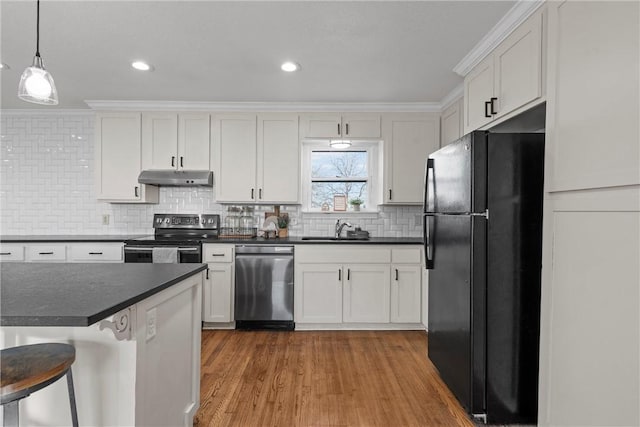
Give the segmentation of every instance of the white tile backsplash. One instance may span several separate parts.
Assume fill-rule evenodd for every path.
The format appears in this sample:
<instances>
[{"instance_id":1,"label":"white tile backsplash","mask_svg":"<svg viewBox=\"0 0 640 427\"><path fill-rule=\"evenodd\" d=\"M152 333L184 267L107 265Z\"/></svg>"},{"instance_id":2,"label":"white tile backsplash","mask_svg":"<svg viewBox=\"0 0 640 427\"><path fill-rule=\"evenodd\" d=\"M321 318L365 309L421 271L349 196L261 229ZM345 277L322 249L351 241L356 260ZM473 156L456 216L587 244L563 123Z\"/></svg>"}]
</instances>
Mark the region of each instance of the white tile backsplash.
<instances>
[{"instance_id":1,"label":"white tile backsplash","mask_svg":"<svg viewBox=\"0 0 640 427\"><path fill-rule=\"evenodd\" d=\"M36 113L20 114L2 114L0 121L0 235L58 234L152 234L151 222L154 213L218 213L224 216L227 208L214 202L215 188L185 187L161 187L159 204L150 205L128 204L111 204L97 201L94 180L94 116L90 113L40 114ZM421 235L420 206L384 206L378 214L349 215L339 216L369 232L375 237L417 237ZM297 206L282 207L291 216L290 234L295 235L332 235L337 216L332 215L304 214ZM264 217L263 212L273 210L270 206L256 208L256 217ZM102 225L103 215L109 215L109 225Z\"/></svg>"}]
</instances>

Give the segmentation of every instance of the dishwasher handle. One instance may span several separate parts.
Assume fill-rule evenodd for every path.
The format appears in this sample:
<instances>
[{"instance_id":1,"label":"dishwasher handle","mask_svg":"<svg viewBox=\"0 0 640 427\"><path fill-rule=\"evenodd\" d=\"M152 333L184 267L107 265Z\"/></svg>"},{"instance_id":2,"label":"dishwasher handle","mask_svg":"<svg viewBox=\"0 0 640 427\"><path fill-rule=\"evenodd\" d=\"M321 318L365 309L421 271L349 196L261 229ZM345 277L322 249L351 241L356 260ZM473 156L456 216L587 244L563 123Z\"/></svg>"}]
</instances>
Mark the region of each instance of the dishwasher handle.
<instances>
[{"instance_id":1,"label":"dishwasher handle","mask_svg":"<svg viewBox=\"0 0 640 427\"><path fill-rule=\"evenodd\" d=\"M294 252L294 246L270 245L236 245L235 250L236 256L251 255L278 255L293 256Z\"/></svg>"}]
</instances>

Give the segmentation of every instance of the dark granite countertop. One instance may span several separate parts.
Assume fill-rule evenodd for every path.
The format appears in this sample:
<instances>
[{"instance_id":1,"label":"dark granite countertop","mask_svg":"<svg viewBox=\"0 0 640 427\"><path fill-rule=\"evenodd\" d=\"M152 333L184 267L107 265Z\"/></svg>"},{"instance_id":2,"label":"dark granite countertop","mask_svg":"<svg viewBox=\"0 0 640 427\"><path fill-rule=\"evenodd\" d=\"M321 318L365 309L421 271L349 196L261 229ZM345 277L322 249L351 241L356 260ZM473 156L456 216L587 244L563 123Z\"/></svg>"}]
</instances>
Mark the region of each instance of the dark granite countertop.
<instances>
[{"instance_id":1,"label":"dark granite countertop","mask_svg":"<svg viewBox=\"0 0 640 427\"><path fill-rule=\"evenodd\" d=\"M422 238L408 237L373 237L368 240L302 240L302 237L292 237L285 238L267 239L262 238L244 239L220 239L204 240L203 243L223 243L246 244L266 244L273 245L310 244L337 244L341 245L350 244L360 245L383 244L404 244L421 245L423 242Z\"/></svg>"},{"instance_id":2,"label":"dark granite countertop","mask_svg":"<svg viewBox=\"0 0 640 427\"><path fill-rule=\"evenodd\" d=\"M150 264L134 263L130 264L66 263L3 263L0 267L0 326L88 326L165 289L207 268L205 264Z\"/></svg>"},{"instance_id":3,"label":"dark granite countertop","mask_svg":"<svg viewBox=\"0 0 640 427\"><path fill-rule=\"evenodd\" d=\"M5 243L24 243L47 242L123 242L127 240L145 236L142 234L136 234L134 235L8 235L0 236L0 242Z\"/></svg>"}]
</instances>

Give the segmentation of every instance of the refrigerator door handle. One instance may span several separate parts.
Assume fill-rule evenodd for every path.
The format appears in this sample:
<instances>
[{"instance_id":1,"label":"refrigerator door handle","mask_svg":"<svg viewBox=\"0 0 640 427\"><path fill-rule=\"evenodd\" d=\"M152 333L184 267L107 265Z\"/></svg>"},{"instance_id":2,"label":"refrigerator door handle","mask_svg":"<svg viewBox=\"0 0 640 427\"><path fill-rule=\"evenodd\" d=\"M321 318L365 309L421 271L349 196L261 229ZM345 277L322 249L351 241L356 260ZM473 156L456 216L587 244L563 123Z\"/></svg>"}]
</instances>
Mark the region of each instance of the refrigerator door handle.
<instances>
[{"instance_id":1,"label":"refrigerator door handle","mask_svg":"<svg viewBox=\"0 0 640 427\"><path fill-rule=\"evenodd\" d=\"M430 158L427 158L425 170L425 178L424 193L424 197L423 212L426 213L430 211L428 208L429 193L428 189L429 185L429 178L430 174L429 171L433 169L434 165L434 160Z\"/></svg>"},{"instance_id":2,"label":"refrigerator door handle","mask_svg":"<svg viewBox=\"0 0 640 427\"><path fill-rule=\"evenodd\" d=\"M423 227L424 239L425 261L425 269L434 269L433 246L431 229L430 227L431 223L430 219L435 215L423 215Z\"/></svg>"}]
</instances>

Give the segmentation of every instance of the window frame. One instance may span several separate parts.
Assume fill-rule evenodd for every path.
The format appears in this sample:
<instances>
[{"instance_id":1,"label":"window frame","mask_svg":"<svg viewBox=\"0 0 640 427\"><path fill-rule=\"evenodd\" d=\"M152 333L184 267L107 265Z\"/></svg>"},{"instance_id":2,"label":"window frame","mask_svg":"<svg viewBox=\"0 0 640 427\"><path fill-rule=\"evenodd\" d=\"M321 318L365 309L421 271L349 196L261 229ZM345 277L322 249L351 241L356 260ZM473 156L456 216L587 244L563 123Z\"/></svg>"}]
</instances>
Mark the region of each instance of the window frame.
<instances>
[{"instance_id":1,"label":"window frame","mask_svg":"<svg viewBox=\"0 0 640 427\"><path fill-rule=\"evenodd\" d=\"M302 207L302 211L308 213L319 213L326 214L330 213L341 214L355 214L371 212L378 212L378 206L381 202L381 198L379 194L382 183L380 173L382 165L380 155L382 151L381 146L381 141L376 140L364 141L352 141L351 147L344 149L337 149L329 147L329 140L325 141L303 141L302 146L302 166L301 171ZM311 208L311 199L312 193L311 189L313 180L311 175L312 171L311 164L311 156L314 151L336 152L359 151L363 151L367 152L367 179L366 177L368 200L365 200L366 209L361 208L360 211L349 210L350 206L347 201L347 211L322 211L321 208Z\"/></svg>"}]
</instances>

